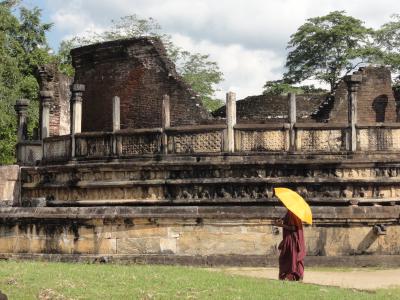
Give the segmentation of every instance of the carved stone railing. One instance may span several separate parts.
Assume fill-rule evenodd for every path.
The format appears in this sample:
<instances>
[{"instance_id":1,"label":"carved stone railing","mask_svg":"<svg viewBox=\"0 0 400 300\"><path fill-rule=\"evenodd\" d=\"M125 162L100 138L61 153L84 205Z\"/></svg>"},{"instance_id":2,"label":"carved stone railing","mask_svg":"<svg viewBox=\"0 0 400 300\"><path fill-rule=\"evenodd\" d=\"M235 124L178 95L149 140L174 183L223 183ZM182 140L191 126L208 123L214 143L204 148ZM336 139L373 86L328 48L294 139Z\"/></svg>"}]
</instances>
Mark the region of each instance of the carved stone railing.
<instances>
[{"instance_id":1,"label":"carved stone railing","mask_svg":"<svg viewBox=\"0 0 400 300\"><path fill-rule=\"evenodd\" d=\"M400 151L400 124L394 123L388 123L386 124L363 124L357 125L357 142L358 150L363 151Z\"/></svg>"},{"instance_id":2,"label":"carved stone railing","mask_svg":"<svg viewBox=\"0 0 400 300\"><path fill-rule=\"evenodd\" d=\"M162 128L155 128L153 129L140 129L120 131L115 134L116 142L116 154L120 157L127 157L139 155L156 154L161 153L161 149L162 145L161 141L162 135Z\"/></svg>"},{"instance_id":3,"label":"carved stone railing","mask_svg":"<svg viewBox=\"0 0 400 300\"><path fill-rule=\"evenodd\" d=\"M223 124L214 124L212 125L205 125L159 128L119 130L115 132L100 132L78 133L73 136L75 140L75 153L72 146L74 140L69 136L61 136L46 138L43 143L43 162L54 162L67 161L71 159L83 160L90 159L105 159L172 154L229 153L227 147L227 126ZM293 127L286 123L278 124L240 124L234 125L234 153L260 153L283 154L287 153L300 154L304 153L341 154L350 150L350 143L349 126L345 124L313 123L296 123ZM400 124L369 124L357 126L357 152L361 152L400 151ZM25 142L27 143L19 143L19 161L23 164L31 165L41 159L40 143ZM294 147L290 147L292 138Z\"/></svg>"},{"instance_id":4,"label":"carved stone railing","mask_svg":"<svg viewBox=\"0 0 400 300\"><path fill-rule=\"evenodd\" d=\"M323 123L309 124L303 124L299 123L294 126L295 132L295 137L296 151L301 152L317 152L334 153L347 150L348 149L347 144L348 129L347 125L343 124L327 124Z\"/></svg>"},{"instance_id":5,"label":"carved stone railing","mask_svg":"<svg viewBox=\"0 0 400 300\"><path fill-rule=\"evenodd\" d=\"M71 136L67 135L62 136L56 136L45 138L43 141L43 161L68 161L71 157Z\"/></svg>"},{"instance_id":6,"label":"carved stone railing","mask_svg":"<svg viewBox=\"0 0 400 300\"><path fill-rule=\"evenodd\" d=\"M75 135L75 158L79 159L82 158L89 158L87 159L96 158L106 158L112 156L113 134L106 132L89 132L87 133L79 133Z\"/></svg>"},{"instance_id":7,"label":"carved stone railing","mask_svg":"<svg viewBox=\"0 0 400 300\"><path fill-rule=\"evenodd\" d=\"M173 127L165 129L168 137L168 153L178 154L191 153L216 153L224 151L224 131L226 131L226 125L201 125L197 126Z\"/></svg>"},{"instance_id":8,"label":"carved stone railing","mask_svg":"<svg viewBox=\"0 0 400 300\"><path fill-rule=\"evenodd\" d=\"M17 155L18 163L22 165L33 165L37 164L37 162L41 161L43 156L42 143L41 141L22 141L17 144Z\"/></svg>"},{"instance_id":9,"label":"carved stone railing","mask_svg":"<svg viewBox=\"0 0 400 300\"><path fill-rule=\"evenodd\" d=\"M255 151L260 152L285 151L289 150L289 124L239 124L234 127L235 129L235 151L242 152L251 152Z\"/></svg>"}]
</instances>

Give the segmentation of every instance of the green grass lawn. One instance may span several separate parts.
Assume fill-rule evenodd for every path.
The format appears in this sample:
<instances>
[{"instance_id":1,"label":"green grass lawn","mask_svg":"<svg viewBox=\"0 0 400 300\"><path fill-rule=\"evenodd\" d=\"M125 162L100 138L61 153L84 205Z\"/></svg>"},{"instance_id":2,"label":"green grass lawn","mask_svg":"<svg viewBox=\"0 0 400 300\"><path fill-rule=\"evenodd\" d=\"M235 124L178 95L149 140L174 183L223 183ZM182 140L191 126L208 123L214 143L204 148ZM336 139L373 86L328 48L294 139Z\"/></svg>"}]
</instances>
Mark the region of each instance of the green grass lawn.
<instances>
[{"instance_id":1,"label":"green grass lawn","mask_svg":"<svg viewBox=\"0 0 400 300\"><path fill-rule=\"evenodd\" d=\"M0 288L11 300L18 299L94 299L98 300L107 299L308 299L400 299L400 289L393 289L379 290L373 293L299 283L257 279L240 276L233 276L217 272L212 272L199 268L170 266L128 265L106 264L76 264L23 261L0 261Z\"/></svg>"}]
</instances>

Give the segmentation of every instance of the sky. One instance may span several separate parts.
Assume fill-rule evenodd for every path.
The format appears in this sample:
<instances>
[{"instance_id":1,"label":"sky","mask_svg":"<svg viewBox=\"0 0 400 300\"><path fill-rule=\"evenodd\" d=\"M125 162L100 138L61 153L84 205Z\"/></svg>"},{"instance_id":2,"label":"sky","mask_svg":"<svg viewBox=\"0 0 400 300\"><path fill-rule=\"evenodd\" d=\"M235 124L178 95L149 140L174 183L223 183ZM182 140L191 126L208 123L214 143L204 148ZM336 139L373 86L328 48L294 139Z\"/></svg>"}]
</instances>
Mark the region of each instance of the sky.
<instances>
[{"instance_id":1,"label":"sky","mask_svg":"<svg viewBox=\"0 0 400 300\"><path fill-rule=\"evenodd\" d=\"M237 100L250 95L260 94L266 81L280 79L285 70L284 66L287 53L286 47L290 37L308 18L325 15L332 11L343 10L352 16L363 20L366 26L377 28L390 20L390 16L400 12L400 0L244 0L76 0L24 0L24 4L30 7L38 6L42 11L44 21L53 23L53 29L48 35L50 46L56 50L61 41L90 30L100 32L111 25L111 20L117 20L123 16L135 14L142 18L152 17L160 24L164 32L170 34L177 45L189 51L209 54L211 59L217 62L224 75L224 80L218 87L216 96L222 99L227 91L237 92Z\"/></svg>"}]
</instances>

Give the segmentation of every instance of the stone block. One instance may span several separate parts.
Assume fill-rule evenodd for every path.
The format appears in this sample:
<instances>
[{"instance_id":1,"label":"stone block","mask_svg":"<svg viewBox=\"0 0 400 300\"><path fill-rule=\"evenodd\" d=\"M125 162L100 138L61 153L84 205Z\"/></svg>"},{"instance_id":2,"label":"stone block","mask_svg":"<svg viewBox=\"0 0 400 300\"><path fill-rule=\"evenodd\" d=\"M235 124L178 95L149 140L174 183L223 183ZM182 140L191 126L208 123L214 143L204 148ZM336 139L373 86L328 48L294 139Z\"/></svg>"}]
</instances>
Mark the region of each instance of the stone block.
<instances>
[{"instance_id":1,"label":"stone block","mask_svg":"<svg viewBox=\"0 0 400 300\"><path fill-rule=\"evenodd\" d=\"M9 206L15 203L19 203L20 191L19 172L20 168L16 165L12 165L8 166L0 166L0 206Z\"/></svg>"},{"instance_id":2,"label":"stone block","mask_svg":"<svg viewBox=\"0 0 400 300\"><path fill-rule=\"evenodd\" d=\"M137 238L160 237L166 237L167 235L167 227L160 227L152 225L146 226L146 227L142 225L141 226L119 225L113 227L112 237L115 238L121 239L128 238Z\"/></svg>"},{"instance_id":3,"label":"stone block","mask_svg":"<svg viewBox=\"0 0 400 300\"><path fill-rule=\"evenodd\" d=\"M239 232L235 234L214 233L201 230L196 230L192 232L184 232L177 240L177 253L181 255L199 255L222 254L241 254L245 253L249 255L266 254L268 248L277 243L273 240L268 238L265 234L255 233L250 233L244 234Z\"/></svg>"},{"instance_id":4,"label":"stone block","mask_svg":"<svg viewBox=\"0 0 400 300\"><path fill-rule=\"evenodd\" d=\"M97 245L96 254L116 254L117 252L117 239L113 238L102 238L97 241Z\"/></svg>"},{"instance_id":5,"label":"stone block","mask_svg":"<svg viewBox=\"0 0 400 300\"><path fill-rule=\"evenodd\" d=\"M73 253L86 254L94 254L97 252L96 249L96 244L95 239L85 238L79 238L74 244Z\"/></svg>"},{"instance_id":6,"label":"stone block","mask_svg":"<svg viewBox=\"0 0 400 300\"><path fill-rule=\"evenodd\" d=\"M177 239L175 238L161 238L160 241L160 249L161 253L168 254L175 254L177 251Z\"/></svg>"},{"instance_id":7,"label":"stone block","mask_svg":"<svg viewBox=\"0 0 400 300\"><path fill-rule=\"evenodd\" d=\"M146 237L142 238L126 238L117 240L117 254L154 254L161 252L160 243L160 238L156 237Z\"/></svg>"},{"instance_id":8,"label":"stone block","mask_svg":"<svg viewBox=\"0 0 400 300\"><path fill-rule=\"evenodd\" d=\"M18 237L16 236L12 236L8 237L0 237L0 253L13 253L16 248L18 241Z\"/></svg>"}]
</instances>

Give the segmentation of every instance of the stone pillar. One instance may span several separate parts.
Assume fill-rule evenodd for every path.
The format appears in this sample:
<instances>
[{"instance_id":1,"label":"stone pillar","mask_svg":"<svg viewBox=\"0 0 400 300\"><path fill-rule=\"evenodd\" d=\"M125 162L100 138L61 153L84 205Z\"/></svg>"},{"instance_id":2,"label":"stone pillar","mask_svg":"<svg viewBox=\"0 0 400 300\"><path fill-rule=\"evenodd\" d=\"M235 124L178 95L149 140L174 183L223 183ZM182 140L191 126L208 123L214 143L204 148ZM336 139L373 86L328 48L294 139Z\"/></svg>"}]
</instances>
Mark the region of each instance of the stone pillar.
<instances>
[{"instance_id":1,"label":"stone pillar","mask_svg":"<svg viewBox=\"0 0 400 300\"><path fill-rule=\"evenodd\" d=\"M348 91L348 122L350 129L349 137L348 140L349 150L353 152L357 150L357 134L356 130L357 118L357 90L362 80L362 75L349 75L345 77L345 82L347 83Z\"/></svg>"},{"instance_id":2,"label":"stone pillar","mask_svg":"<svg viewBox=\"0 0 400 300\"><path fill-rule=\"evenodd\" d=\"M73 84L71 88L72 96L71 98L72 102L71 126L71 157L74 158L75 156L75 134L81 132L82 116L82 109L83 93L85 90L85 86L81 84Z\"/></svg>"},{"instance_id":3,"label":"stone pillar","mask_svg":"<svg viewBox=\"0 0 400 300\"><path fill-rule=\"evenodd\" d=\"M79 133L81 132L82 116L82 109L83 93L85 90L85 86L81 84L73 84L71 89L72 93L72 107L71 128L71 133L74 134Z\"/></svg>"},{"instance_id":4,"label":"stone pillar","mask_svg":"<svg viewBox=\"0 0 400 300\"><path fill-rule=\"evenodd\" d=\"M120 99L118 96L114 96L112 99L113 111L112 125L113 131L112 143L113 149L113 155L116 156L118 155L117 149L118 147L117 143L118 143L116 134L114 133L120 130Z\"/></svg>"},{"instance_id":5,"label":"stone pillar","mask_svg":"<svg viewBox=\"0 0 400 300\"><path fill-rule=\"evenodd\" d=\"M168 154L168 137L166 131L166 129L170 127L170 99L169 95L165 95L163 96L162 107L162 131L163 129L162 138L162 150L164 154Z\"/></svg>"},{"instance_id":6,"label":"stone pillar","mask_svg":"<svg viewBox=\"0 0 400 300\"><path fill-rule=\"evenodd\" d=\"M40 91L41 105L42 110L41 119L41 138L42 140L50 136L50 109L51 103L53 99L53 92L51 91L43 90L45 91Z\"/></svg>"},{"instance_id":7,"label":"stone pillar","mask_svg":"<svg viewBox=\"0 0 400 300\"><path fill-rule=\"evenodd\" d=\"M289 129L289 151L295 151L296 149L296 138L294 126L295 126L297 116L296 113L296 94L294 93L289 93L288 96L289 118L289 122L290 126Z\"/></svg>"},{"instance_id":8,"label":"stone pillar","mask_svg":"<svg viewBox=\"0 0 400 300\"><path fill-rule=\"evenodd\" d=\"M234 127L236 124L236 94L232 92L228 92L226 95L226 112L227 132L225 142L225 151L228 152L234 152L235 150L235 144Z\"/></svg>"},{"instance_id":9,"label":"stone pillar","mask_svg":"<svg viewBox=\"0 0 400 300\"><path fill-rule=\"evenodd\" d=\"M113 132L120 130L120 99L118 96L114 96L112 101L113 103Z\"/></svg>"},{"instance_id":10,"label":"stone pillar","mask_svg":"<svg viewBox=\"0 0 400 300\"><path fill-rule=\"evenodd\" d=\"M27 139L27 112L29 105L29 100L27 99L20 99L18 100L17 100L15 105L14 108L17 114L17 142L21 142Z\"/></svg>"}]
</instances>

